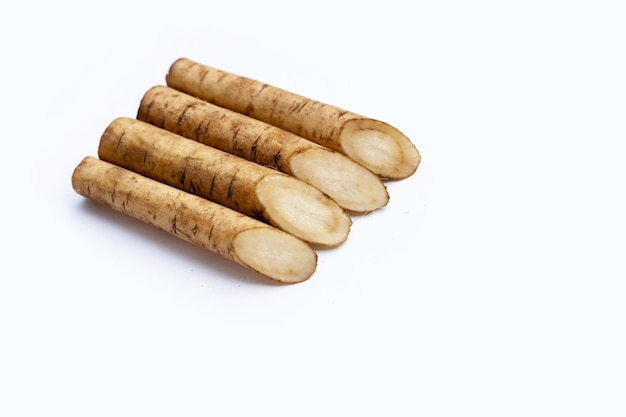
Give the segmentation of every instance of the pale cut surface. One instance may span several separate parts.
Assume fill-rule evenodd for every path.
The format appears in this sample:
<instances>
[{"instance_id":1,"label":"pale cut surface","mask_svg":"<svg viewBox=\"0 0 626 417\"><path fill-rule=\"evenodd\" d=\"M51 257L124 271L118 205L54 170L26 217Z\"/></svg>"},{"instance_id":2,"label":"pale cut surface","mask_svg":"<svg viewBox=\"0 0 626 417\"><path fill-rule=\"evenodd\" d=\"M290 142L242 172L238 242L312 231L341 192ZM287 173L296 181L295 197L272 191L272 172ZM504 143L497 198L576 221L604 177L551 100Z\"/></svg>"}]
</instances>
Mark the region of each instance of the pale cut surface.
<instances>
[{"instance_id":1,"label":"pale cut surface","mask_svg":"<svg viewBox=\"0 0 626 417\"><path fill-rule=\"evenodd\" d=\"M340 245L347 239L351 223L351 218L336 202L317 189L304 182L285 175L271 175L263 178L257 185L256 194L267 215L278 228L295 235L311 243L332 247Z\"/></svg>"},{"instance_id":2,"label":"pale cut surface","mask_svg":"<svg viewBox=\"0 0 626 417\"><path fill-rule=\"evenodd\" d=\"M311 251L308 245L302 241L276 229L264 228L257 228L241 232L233 239L232 246L233 253L241 263L262 274L284 283L296 283L304 281L312 275L316 268L317 258L315 252Z\"/></svg>"},{"instance_id":3,"label":"pale cut surface","mask_svg":"<svg viewBox=\"0 0 626 417\"><path fill-rule=\"evenodd\" d=\"M318 148L304 151L293 156L290 160L290 166L295 176L316 187L336 201L339 205L347 210L359 213L369 212L385 206L388 202L389 197L385 186L375 174L343 155L323 149Z\"/></svg>"},{"instance_id":4,"label":"pale cut surface","mask_svg":"<svg viewBox=\"0 0 626 417\"><path fill-rule=\"evenodd\" d=\"M408 177L414 173L420 163L421 157L414 145L400 132L391 126L379 121L368 119L352 119L345 123L339 140L345 154L354 160L382 177L391 179Z\"/></svg>"}]
</instances>

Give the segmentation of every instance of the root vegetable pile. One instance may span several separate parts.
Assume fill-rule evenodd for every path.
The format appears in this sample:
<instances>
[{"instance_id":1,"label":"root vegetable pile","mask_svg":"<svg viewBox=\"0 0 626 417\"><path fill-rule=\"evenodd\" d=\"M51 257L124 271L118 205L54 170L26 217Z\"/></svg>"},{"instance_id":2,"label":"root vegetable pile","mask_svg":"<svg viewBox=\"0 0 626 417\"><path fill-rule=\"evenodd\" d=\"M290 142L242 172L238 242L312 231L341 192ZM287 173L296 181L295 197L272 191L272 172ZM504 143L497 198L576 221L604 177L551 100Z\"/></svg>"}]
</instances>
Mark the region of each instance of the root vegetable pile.
<instances>
[{"instance_id":1,"label":"root vegetable pile","mask_svg":"<svg viewBox=\"0 0 626 417\"><path fill-rule=\"evenodd\" d=\"M404 179L414 173L420 163L420 154L407 137L389 125L258 82L180 58L171 66L166 78L167 86L156 86L148 90L140 101L136 118L119 117L111 122L100 138L98 158L87 156L76 167L72 176L72 186L77 193L220 255L277 282L298 283L308 279L316 270L317 256L312 246L337 247L347 240L352 222L350 213L367 213L384 207L390 200L383 179Z\"/></svg>"}]
</instances>

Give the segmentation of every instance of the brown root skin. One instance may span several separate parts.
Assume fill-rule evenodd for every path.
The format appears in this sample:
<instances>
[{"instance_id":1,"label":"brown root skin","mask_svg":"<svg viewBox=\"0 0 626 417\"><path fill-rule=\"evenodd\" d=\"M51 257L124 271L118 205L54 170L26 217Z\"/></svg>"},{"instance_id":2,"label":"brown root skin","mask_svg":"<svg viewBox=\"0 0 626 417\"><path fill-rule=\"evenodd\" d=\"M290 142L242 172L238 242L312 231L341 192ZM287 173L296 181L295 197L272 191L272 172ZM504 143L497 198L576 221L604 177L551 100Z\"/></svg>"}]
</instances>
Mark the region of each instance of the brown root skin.
<instances>
[{"instance_id":1,"label":"brown root skin","mask_svg":"<svg viewBox=\"0 0 626 417\"><path fill-rule=\"evenodd\" d=\"M101 138L98 152L100 159L110 162L161 182L200 196L272 225L312 244L331 247L339 246L347 239L352 219L335 201L311 185L285 174L199 143L139 120L121 117L114 120L107 128Z\"/></svg>"},{"instance_id":2,"label":"brown root skin","mask_svg":"<svg viewBox=\"0 0 626 417\"><path fill-rule=\"evenodd\" d=\"M137 115L137 119L244 159L252 161L260 165L274 168L289 175L289 159L293 154L313 146L319 146L308 142L297 136L239 113L217 106L208 102L165 86L154 86L145 93L140 103Z\"/></svg>"},{"instance_id":3,"label":"brown root skin","mask_svg":"<svg viewBox=\"0 0 626 417\"><path fill-rule=\"evenodd\" d=\"M314 186L332 198L345 210L357 212L366 212L373 211L386 205L389 198L385 186L379 177L356 162L349 157L284 130L247 116L218 106L166 86L157 86L150 89L142 98L137 115L138 119L185 137L267 167L271 167ZM305 161L312 156L313 160Z\"/></svg>"},{"instance_id":4,"label":"brown root skin","mask_svg":"<svg viewBox=\"0 0 626 417\"><path fill-rule=\"evenodd\" d=\"M417 170L421 158L416 148L407 136L388 124L353 113L255 80L230 73L195 62L185 58L180 58L172 64L166 77L166 85L220 106L249 116L288 131L324 146L349 156L382 178L395 179L403 179L413 174Z\"/></svg>"},{"instance_id":5,"label":"brown root skin","mask_svg":"<svg viewBox=\"0 0 626 417\"><path fill-rule=\"evenodd\" d=\"M115 165L92 157L85 157L75 169L72 178L73 189L79 194L139 220L153 225L186 241L221 255L275 281L283 283L297 283L307 280L314 273L317 263L317 255L307 243L289 234L230 209Z\"/></svg>"}]
</instances>

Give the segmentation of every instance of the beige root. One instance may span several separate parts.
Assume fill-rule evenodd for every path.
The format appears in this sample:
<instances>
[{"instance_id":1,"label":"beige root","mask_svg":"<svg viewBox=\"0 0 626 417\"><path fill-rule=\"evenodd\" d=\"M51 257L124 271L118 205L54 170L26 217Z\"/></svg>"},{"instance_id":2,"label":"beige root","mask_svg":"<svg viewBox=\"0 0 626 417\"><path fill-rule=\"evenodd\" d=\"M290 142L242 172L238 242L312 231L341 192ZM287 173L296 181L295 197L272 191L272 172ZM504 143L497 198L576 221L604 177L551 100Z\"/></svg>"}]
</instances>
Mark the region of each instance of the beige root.
<instances>
[{"instance_id":1,"label":"beige root","mask_svg":"<svg viewBox=\"0 0 626 417\"><path fill-rule=\"evenodd\" d=\"M185 58L181 58L173 63L166 77L167 85L176 89L289 131L344 154L366 167L383 178L398 179L406 178L415 172L421 160L418 150L404 134L389 124L353 113L331 105L325 104L255 80L230 73L195 62Z\"/></svg>"},{"instance_id":2,"label":"beige root","mask_svg":"<svg viewBox=\"0 0 626 417\"><path fill-rule=\"evenodd\" d=\"M369 212L385 206L389 198L385 186L378 176L339 152L334 151L289 132L242 114L226 109L165 86L157 86L150 89L142 98L137 115L138 119L172 132L264 166L272 167L282 172L293 176L314 186L332 198L344 209L355 212Z\"/></svg>"},{"instance_id":3,"label":"beige root","mask_svg":"<svg viewBox=\"0 0 626 417\"><path fill-rule=\"evenodd\" d=\"M291 176L191 140L139 120L121 117L114 120L103 133L98 151L100 159L113 163L159 181L203 197L272 225L311 243L332 247L337 246L345 241L348 235L351 223L350 217L336 202L316 188Z\"/></svg>"},{"instance_id":4,"label":"beige root","mask_svg":"<svg viewBox=\"0 0 626 417\"><path fill-rule=\"evenodd\" d=\"M80 194L144 222L151 224L184 240L207 249L276 281L284 283L297 283L306 280L315 272L318 257L308 244L292 235L230 209L110 163L91 157L85 157L75 169L72 178L73 189Z\"/></svg>"}]
</instances>

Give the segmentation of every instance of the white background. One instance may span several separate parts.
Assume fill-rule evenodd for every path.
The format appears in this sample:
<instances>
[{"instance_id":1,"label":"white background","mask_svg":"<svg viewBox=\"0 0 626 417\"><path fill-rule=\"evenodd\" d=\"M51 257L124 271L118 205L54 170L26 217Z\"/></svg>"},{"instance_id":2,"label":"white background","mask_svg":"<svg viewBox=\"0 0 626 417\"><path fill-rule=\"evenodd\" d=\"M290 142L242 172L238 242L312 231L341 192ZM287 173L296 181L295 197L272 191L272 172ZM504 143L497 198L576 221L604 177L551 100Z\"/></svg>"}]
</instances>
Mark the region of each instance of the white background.
<instances>
[{"instance_id":1,"label":"white background","mask_svg":"<svg viewBox=\"0 0 626 417\"><path fill-rule=\"evenodd\" d=\"M23 2L0 9L2 170L0 304L0 416L357 416L626 416L626 221L624 147L626 139L626 9L622 1L393 1L346 3L319 0L303 4L262 1L150 2ZM290 286L274 285L241 267L83 199L71 189L70 174L84 156L96 154L100 134L116 116L134 116L143 92L162 82L171 62L181 56L270 83L392 124L410 136L424 159L414 177L387 184L391 199L385 209L355 219L349 240L339 249L320 251L318 269L308 282Z\"/></svg>"}]
</instances>

